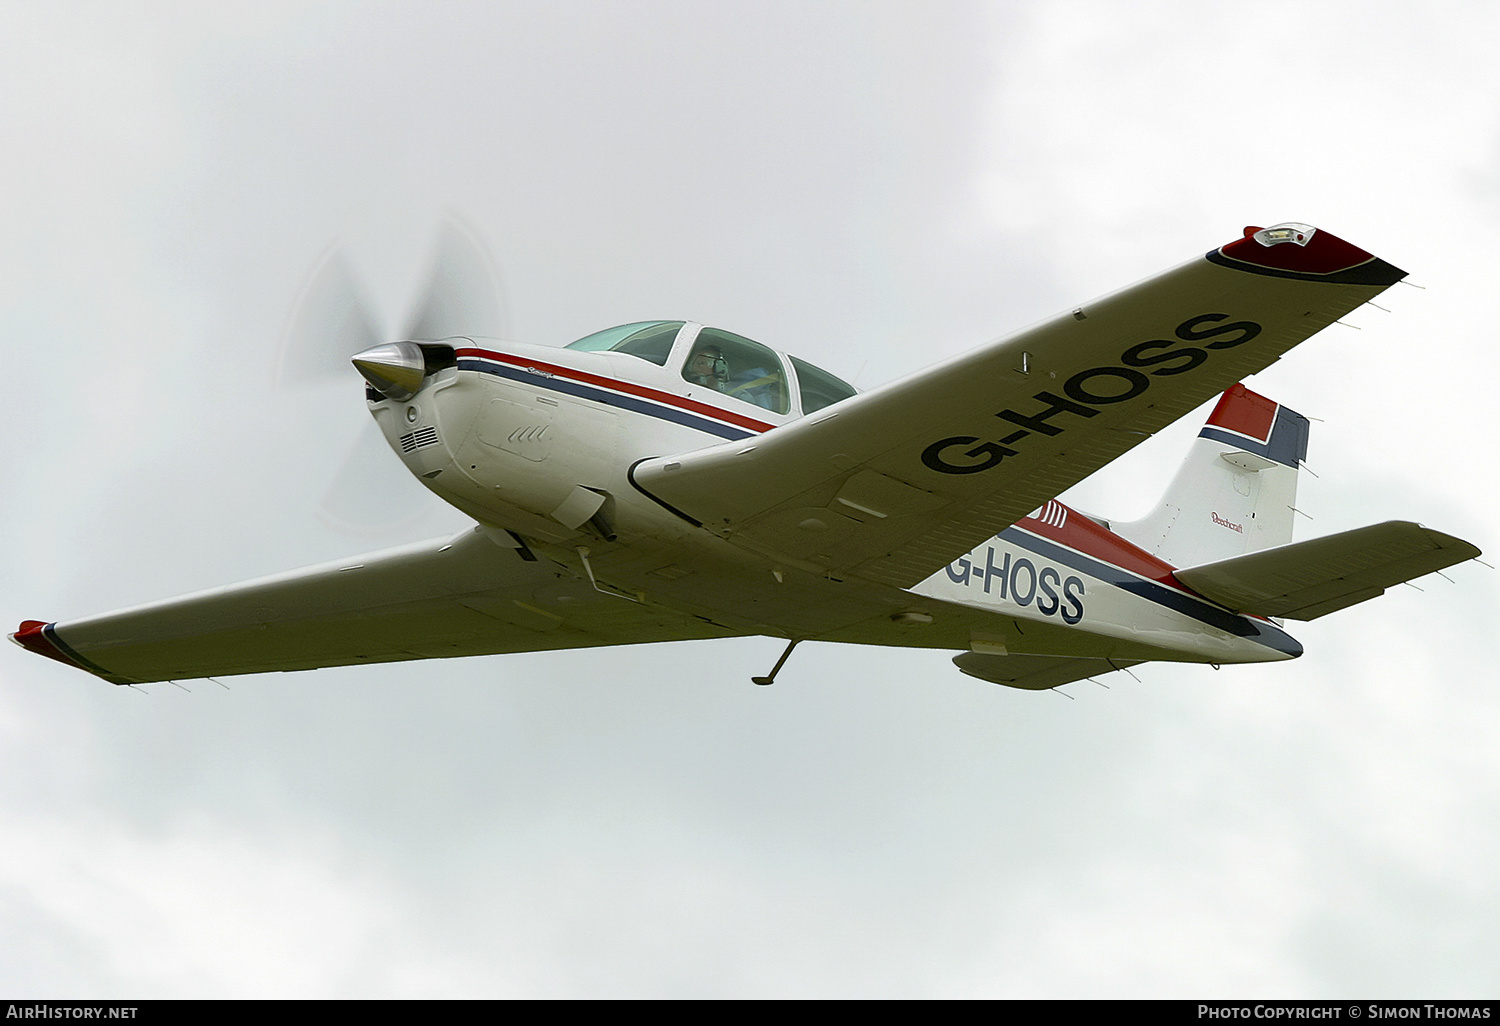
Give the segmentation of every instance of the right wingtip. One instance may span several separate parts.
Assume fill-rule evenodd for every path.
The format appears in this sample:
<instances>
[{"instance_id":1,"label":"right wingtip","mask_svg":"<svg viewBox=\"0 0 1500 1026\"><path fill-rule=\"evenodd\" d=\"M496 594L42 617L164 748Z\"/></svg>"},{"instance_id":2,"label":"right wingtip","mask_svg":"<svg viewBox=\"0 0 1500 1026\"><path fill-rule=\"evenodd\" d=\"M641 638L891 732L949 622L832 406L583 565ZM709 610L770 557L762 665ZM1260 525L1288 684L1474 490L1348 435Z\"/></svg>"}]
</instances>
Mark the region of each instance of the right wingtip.
<instances>
[{"instance_id":1,"label":"right wingtip","mask_svg":"<svg viewBox=\"0 0 1500 1026\"><path fill-rule=\"evenodd\" d=\"M1212 262L1262 274L1343 284L1390 286L1406 276L1406 272L1328 232L1297 222L1286 222L1267 228L1245 227L1243 236L1206 255Z\"/></svg>"}]
</instances>

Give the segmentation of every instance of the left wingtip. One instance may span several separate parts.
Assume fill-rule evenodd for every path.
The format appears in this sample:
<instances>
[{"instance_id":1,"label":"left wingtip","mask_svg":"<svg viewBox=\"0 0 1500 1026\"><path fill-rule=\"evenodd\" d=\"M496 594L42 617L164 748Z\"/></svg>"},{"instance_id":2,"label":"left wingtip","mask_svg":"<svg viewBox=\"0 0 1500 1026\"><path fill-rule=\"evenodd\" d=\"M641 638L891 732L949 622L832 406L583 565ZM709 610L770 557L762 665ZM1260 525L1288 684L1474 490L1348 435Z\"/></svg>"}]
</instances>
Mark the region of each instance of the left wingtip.
<instances>
[{"instance_id":1,"label":"left wingtip","mask_svg":"<svg viewBox=\"0 0 1500 1026\"><path fill-rule=\"evenodd\" d=\"M47 631L53 624L37 620L26 620L21 622L16 631L9 635L10 640L31 652L72 665L76 665L60 651L48 636Z\"/></svg>"},{"instance_id":2,"label":"left wingtip","mask_svg":"<svg viewBox=\"0 0 1500 1026\"><path fill-rule=\"evenodd\" d=\"M55 634L55 624L37 620L26 620L21 622L16 631L8 636L11 641L32 652L106 679L113 683L123 682L73 653Z\"/></svg>"}]
</instances>

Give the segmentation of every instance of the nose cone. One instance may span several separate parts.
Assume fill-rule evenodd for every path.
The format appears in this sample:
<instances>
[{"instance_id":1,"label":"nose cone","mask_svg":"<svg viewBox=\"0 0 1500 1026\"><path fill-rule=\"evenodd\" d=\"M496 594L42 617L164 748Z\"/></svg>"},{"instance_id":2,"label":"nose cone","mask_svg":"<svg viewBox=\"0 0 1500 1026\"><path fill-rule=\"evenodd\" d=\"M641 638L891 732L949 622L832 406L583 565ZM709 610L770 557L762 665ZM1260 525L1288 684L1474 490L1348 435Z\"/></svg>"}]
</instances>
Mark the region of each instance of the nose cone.
<instances>
[{"instance_id":1,"label":"nose cone","mask_svg":"<svg viewBox=\"0 0 1500 1026\"><path fill-rule=\"evenodd\" d=\"M351 362L372 388L391 399L403 401L414 396L421 386L426 372L424 354L419 346L411 342L396 342L375 346L352 357Z\"/></svg>"}]
</instances>

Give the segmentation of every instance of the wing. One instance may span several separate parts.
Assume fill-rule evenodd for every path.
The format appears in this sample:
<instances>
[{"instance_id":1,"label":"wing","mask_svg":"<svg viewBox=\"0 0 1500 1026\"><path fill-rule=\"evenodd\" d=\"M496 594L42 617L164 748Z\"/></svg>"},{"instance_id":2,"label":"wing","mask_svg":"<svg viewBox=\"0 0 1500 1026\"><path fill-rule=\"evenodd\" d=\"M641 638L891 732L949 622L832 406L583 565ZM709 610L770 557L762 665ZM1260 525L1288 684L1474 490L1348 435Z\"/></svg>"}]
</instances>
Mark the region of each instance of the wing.
<instances>
[{"instance_id":1,"label":"wing","mask_svg":"<svg viewBox=\"0 0 1500 1026\"><path fill-rule=\"evenodd\" d=\"M680 515L755 550L818 572L860 576L900 587L910 587L1234 383L1274 362L1281 354L1401 279L1404 272L1324 232L1298 225L1251 234L1177 268L909 378L852 398L758 437L639 463L630 475L637 488Z\"/></svg>"},{"instance_id":2,"label":"wing","mask_svg":"<svg viewBox=\"0 0 1500 1026\"><path fill-rule=\"evenodd\" d=\"M1177 578L1200 594L1231 609L1253 615L1310 620L1381 595L1385 589L1480 555L1480 550L1469 543L1411 522L1394 521L1291 544L1173 572Z\"/></svg>"},{"instance_id":3,"label":"wing","mask_svg":"<svg viewBox=\"0 0 1500 1026\"><path fill-rule=\"evenodd\" d=\"M568 570L521 549L495 543L477 528L453 539L440 539L310 568L95 617L56 624L28 621L11 637L28 649L76 666L118 684L415 659L533 651L731 636L737 632L685 614L599 592Z\"/></svg>"}]
</instances>

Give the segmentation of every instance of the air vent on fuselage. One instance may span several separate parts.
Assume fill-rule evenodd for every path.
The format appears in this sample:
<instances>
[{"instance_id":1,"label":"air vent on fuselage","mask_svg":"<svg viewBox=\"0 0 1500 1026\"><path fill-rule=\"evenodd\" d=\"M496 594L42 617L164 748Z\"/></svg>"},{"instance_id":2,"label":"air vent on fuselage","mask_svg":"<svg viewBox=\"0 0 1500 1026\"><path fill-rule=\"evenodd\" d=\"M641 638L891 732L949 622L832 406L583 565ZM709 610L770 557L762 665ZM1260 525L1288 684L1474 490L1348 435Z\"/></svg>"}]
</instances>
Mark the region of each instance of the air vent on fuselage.
<instances>
[{"instance_id":1,"label":"air vent on fuselage","mask_svg":"<svg viewBox=\"0 0 1500 1026\"><path fill-rule=\"evenodd\" d=\"M409 454L421 448L437 444L439 440L435 426L427 426L401 436L399 442L403 454Z\"/></svg>"}]
</instances>

